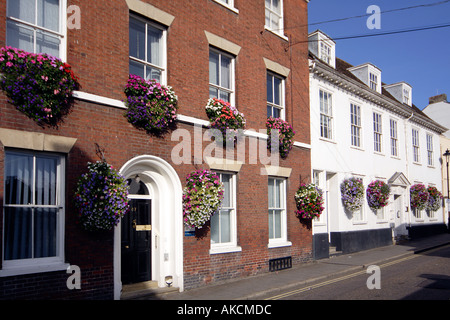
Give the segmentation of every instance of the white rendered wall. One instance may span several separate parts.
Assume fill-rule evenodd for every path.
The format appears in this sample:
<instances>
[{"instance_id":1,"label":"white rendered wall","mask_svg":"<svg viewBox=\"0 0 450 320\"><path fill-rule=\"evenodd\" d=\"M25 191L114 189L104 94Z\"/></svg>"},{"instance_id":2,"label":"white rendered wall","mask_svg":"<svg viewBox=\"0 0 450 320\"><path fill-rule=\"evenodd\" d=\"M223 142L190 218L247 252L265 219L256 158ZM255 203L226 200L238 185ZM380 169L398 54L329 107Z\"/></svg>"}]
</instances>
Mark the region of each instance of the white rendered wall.
<instances>
[{"instance_id":1,"label":"white rendered wall","mask_svg":"<svg viewBox=\"0 0 450 320\"><path fill-rule=\"evenodd\" d=\"M441 191L441 171L439 159L439 136L423 127L413 124L419 131L421 162L413 163L412 143L411 132L412 128L410 121L336 86L329 83L311 74L310 79L311 133L311 158L313 171L321 171L320 178L320 187L325 191L326 203L329 212L324 211L321 221L314 224L314 233L324 233L389 228L394 221L394 204L393 195L390 199L390 204L385 210L385 219L380 220L368 206L365 199L363 220L355 221L345 211L341 203L340 185L344 179L354 176L362 178L366 189L371 181L378 179L386 182L397 172L403 173L412 185L417 182L423 183L427 186L433 184ZM329 140L320 137L320 108L319 93L320 89L333 94L333 139ZM362 124L361 147L351 147L350 102L361 106L361 120ZM416 222L409 208L409 188L395 188L397 194L401 194L403 201L402 207L405 221L412 224L435 222L442 222L442 214L436 214L437 219L431 220L424 213L424 219ZM382 115L382 152L374 152L373 125L373 111ZM391 156L390 133L390 119L395 119L397 123L398 147L398 157ZM427 132L433 134L434 150L434 166L428 166L427 161L426 136Z\"/></svg>"}]
</instances>

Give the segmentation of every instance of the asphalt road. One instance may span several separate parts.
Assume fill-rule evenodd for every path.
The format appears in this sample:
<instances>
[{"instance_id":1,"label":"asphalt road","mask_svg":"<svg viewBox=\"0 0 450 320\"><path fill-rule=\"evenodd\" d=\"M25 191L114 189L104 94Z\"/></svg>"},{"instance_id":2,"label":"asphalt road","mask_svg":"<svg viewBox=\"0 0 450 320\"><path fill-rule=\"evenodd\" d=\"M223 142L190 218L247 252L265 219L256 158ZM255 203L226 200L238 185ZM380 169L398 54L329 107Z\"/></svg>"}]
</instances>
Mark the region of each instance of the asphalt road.
<instances>
[{"instance_id":1,"label":"asphalt road","mask_svg":"<svg viewBox=\"0 0 450 320\"><path fill-rule=\"evenodd\" d=\"M450 245L439 248L391 261L373 268L347 274L310 284L304 287L292 288L285 292L261 298L268 300L450 300Z\"/></svg>"}]
</instances>

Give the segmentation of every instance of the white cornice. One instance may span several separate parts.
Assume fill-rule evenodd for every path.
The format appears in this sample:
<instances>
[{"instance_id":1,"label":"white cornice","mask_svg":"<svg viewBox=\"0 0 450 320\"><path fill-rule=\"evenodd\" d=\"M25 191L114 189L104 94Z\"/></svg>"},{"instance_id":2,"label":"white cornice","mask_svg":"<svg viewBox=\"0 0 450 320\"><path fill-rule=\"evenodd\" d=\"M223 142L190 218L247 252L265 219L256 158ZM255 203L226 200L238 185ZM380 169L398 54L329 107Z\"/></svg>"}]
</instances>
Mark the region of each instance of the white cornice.
<instances>
[{"instance_id":1,"label":"white cornice","mask_svg":"<svg viewBox=\"0 0 450 320\"><path fill-rule=\"evenodd\" d=\"M101 96L80 91L74 91L73 94L74 97L80 100L122 109L126 109L126 105L122 101ZM178 121L188 124L201 126L205 127L209 127L210 124L209 121L189 116L179 114L177 117ZM261 133L251 129L247 129L249 130L244 130L244 135L251 137L263 139L267 140L268 138L267 134ZM305 149L312 149L310 144L294 141L294 146Z\"/></svg>"}]
</instances>

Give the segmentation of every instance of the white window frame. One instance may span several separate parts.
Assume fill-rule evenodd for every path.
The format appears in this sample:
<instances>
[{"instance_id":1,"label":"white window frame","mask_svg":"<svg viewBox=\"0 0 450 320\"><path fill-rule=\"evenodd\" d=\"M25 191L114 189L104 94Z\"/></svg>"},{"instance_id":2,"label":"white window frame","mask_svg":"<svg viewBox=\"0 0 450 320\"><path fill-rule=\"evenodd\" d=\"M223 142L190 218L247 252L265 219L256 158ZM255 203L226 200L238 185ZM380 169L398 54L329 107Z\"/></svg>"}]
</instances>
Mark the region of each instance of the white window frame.
<instances>
[{"instance_id":1,"label":"white window frame","mask_svg":"<svg viewBox=\"0 0 450 320\"><path fill-rule=\"evenodd\" d=\"M280 9L280 13L278 13L274 10L273 5L273 0L265 0L265 17L266 15L265 24L265 28L284 38L284 12L283 14L284 7L283 0L278 0L279 2ZM272 21L271 17L272 15L276 15L279 19L279 27L276 29L273 28L271 21ZM269 21L269 26L267 23L267 16ZM269 5L268 7L268 3L269 1Z\"/></svg>"},{"instance_id":2,"label":"white window frame","mask_svg":"<svg viewBox=\"0 0 450 320\"><path fill-rule=\"evenodd\" d=\"M313 170L313 174L312 176L314 185L324 191L325 188L322 187L322 177L324 173L324 171L318 170ZM315 217L313 220L315 225L325 225L324 211L322 211L322 213L319 217ZM327 201L326 197L326 193L325 191L323 196L326 198L323 200ZM327 206L324 203L325 207Z\"/></svg>"},{"instance_id":3,"label":"white window frame","mask_svg":"<svg viewBox=\"0 0 450 320\"><path fill-rule=\"evenodd\" d=\"M223 55L231 60L230 69L230 88L223 87L221 83L217 84L209 82L209 89L212 88L216 89L220 91L226 92L230 94L230 99L229 103L234 106L235 104L235 56L232 55L224 51L216 49L212 47L209 47L210 52L214 52L214 53L219 55L219 67L221 64L221 60ZM223 69L219 68L219 72L218 79L219 77L219 82L221 82L221 74L222 70ZM220 94L218 94L218 98L220 99Z\"/></svg>"},{"instance_id":4,"label":"white window frame","mask_svg":"<svg viewBox=\"0 0 450 320\"><path fill-rule=\"evenodd\" d=\"M427 160L428 166L434 166L434 150L433 152L434 146L433 139L433 135L429 133L426 134L427 146Z\"/></svg>"},{"instance_id":5,"label":"white window frame","mask_svg":"<svg viewBox=\"0 0 450 320\"><path fill-rule=\"evenodd\" d=\"M423 222L424 220L424 214L425 210L418 210L417 208L413 208L413 216L414 214L415 221L419 222Z\"/></svg>"},{"instance_id":6,"label":"white window frame","mask_svg":"<svg viewBox=\"0 0 450 320\"><path fill-rule=\"evenodd\" d=\"M268 225L270 222L269 214L270 216L270 210L280 210L281 217L280 222L280 237L274 238L276 237L271 238L269 233L269 240L268 247L271 248L289 246L293 244L287 240L287 222L286 205L287 179L285 178L274 176L268 176L268 191L270 183L275 183L275 181L279 181L280 191L280 207L268 207ZM273 188L273 189L275 193L275 188ZM275 226L272 227L275 228Z\"/></svg>"},{"instance_id":7,"label":"white window frame","mask_svg":"<svg viewBox=\"0 0 450 320\"><path fill-rule=\"evenodd\" d=\"M39 31L50 34L56 36L60 39L59 54L56 58L60 58L63 62L67 60L67 0L59 0L59 31L52 30L36 25L37 17L37 12L38 8L37 4L37 0L35 0L35 6L36 10L35 15L35 23L31 23L20 19L15 17L6 16L7 26L9 22L14 23L17 25L31 29L33 32L33 53L37 53L36 43L37 39L36 34ZM18 1L16 0L7 0L7 7L9 2L10 1ZM8 46L8 39L6 39L6 43ZM8 14L8 8L5 13ZM8 33L6 30L6 36Z\"/></svg>"},{"instance_id":8,"label":"white window frame","mask_svg":"<svg viewBox=\"0 0 450 320\"><path fill-rule=\"evenodd\" d=\"M334 135L333 134L333 94L325 90L319 89L319 97L320 117L319 122L320 120L320 137L329 140L333 140ZM326 105L327 109L324 108L325 104L325 94L327 97L327 103Z\"/></svg>"},{"instance_id":9,"label":"white window frame","mask_svg":"<svg viewBox=\"0 0 450 320\"><path fill-rule=\"evenodd\" d=\"M364 205L358 210L353 212L352 215L352 223L355 224L361 224L365 223Z\"/></svg>"},{"instance_id":10,"label":"white window frame","mask_svg":"<svg viewBox=\"0 0 450 320\"><path fill-rule=\"evenodd\" d=\"M5 242L3 238L2 253L2 270L0 270L0 277L6 276L54 271L67 269L68 264L64 263L65 257L64 243L65 219L65 157L59 154L44 152L18 151L13 151L7 150L4 154L19 155L33 156L33 172L36 173L36 156L57 159L57 165L56 205L38 205L34 204L35 200L35 185L33 181L32 198L33 196L33 204L24 205L6 204L4 198L3 203L4 208L24 207L35 208L44 207L58 209L56 225L56 253L55 257L36 258L9 260L4 260L4 250ZM4 238L5 232L3 229L2 233ZM6 185L6 179L2 182ZM5 213L3 213L3 219L5 219ZM5 221L3 227L5 226Z\"/></svg>"},{"instance_id":11,"label":"white window frame","mask_svg":"<svg viewBox=\"0 0 450 320\"><path fill-rule=\"evenodd\" d=\"M376 212L377 222L386 222L386 213L385 211L386 207L382 207L384 208L377 209Z\"/></svg>"},{"instance_id":12,"label":"white window frame","mask_svg":"<svg viewBox=\"0 0 450 320\"><path fill-rule=\"evenodd\" d=\"M428 210L427 209L427 214L430 220L437 220L436 215L436 211Z\"/></svg>"},{"instance_id":13,"label":"white window frame","mask_svg":"<svg viewBox=\"0 0 450 320\"><path fill-rule=\"evenodd\" d=\"M238 252L243 250L237 244L237 205L236 201L237 189L236 190L237 181L236 183L237 177L234 172L216 171L216 173L222 182L223 175L229 175L231 179L230 188L230 197L231 197L230 201L231 207L227 207L226 209L230 209L230 242L220 242L214 243L211 237L210 254L217 254L234 252ZM220 215L220 211L221 207L214 215ZM219 228L220 231L220 225Z\"/></svg>"},{"instance_id":14,"label":"white window frame","mask_svg":"<svg viewBox=\"0 0 450 320\"><path fill-rule=\"evenodd\" d=\"M331 63L332 52L331 51L331 46L330 46L322 41L320 41L320 59L329 64Z\"/></svg>"},{"instance_id":15,"label":"white window frame","mask_svg":"<svg viewBox=\"0 0 450 320\"><path fill-rule=\"evenodd\" d=\"M371 72L369 72L369 80L370 88L373 90L377 91L378 89L378 76L375 74Z\"/></svg>"},{"instance_id":16,"label":"white window frame","mask_svg":"<svg viewBox=\"0 0 450 320\"><path fill-rule=\"evenodd\" d=\"M395 157L399 157L398 148L398 121L395 119L390 119L390 132L391 152L391 156Z\"/></svg>"},{"instance_id":17,"label":"white window frame","mask_svg":"<svg viewBox=\"0 0 450 320\"><path fill-rule=\"evenodd\" d=\"M357 104L356 104L352 102L350 104L351 136L351 145L354 147L361 148L361 135L362 131L361 116L361 107Z\"/></svg>"},{"instance_id":18,"label":"white window frame","mask_svg":"<svg viewBox=\"0 0 450 320\"><path fill-rule=\"evenodd\" d=\"M273 102L271 102L267 101L267 108L271 108L271 113L273 116L273 110L274 108L279 110L280 114L279 118L284 120L285 118L285 78L272 72L268 71L267 72L267 77L271 77L272 79L271 84L272 82L272 89L271 87L273 97L274 97L275 91L274 83L273 79L276 78L280 80L281 81L280 94L280 105L278 105Z\"/></svg>"},{"instance_id":19,"label":"white window frame","mask_svg":"<svg viewBox=\"0 0 450 320\"><path fill-rule=\"evenodd\" d=\"M403 102L406 104L410 105L410 98L409 100L410 95L410 91L408 89L404 88L403 89Z\"/></svg>"},{"instance_id":20,"label":"white window frame","mask_svg":"<svg viewBox=\"0 0 450 320\"><path fill-rule=\"evenodd\" d=\"M382 153L383 151L383 141L382 118L382 114L374 111L373 114L373 130L374 136L373 134L374 140L374 152L378 153Z\"/></svg>"},{"instance_id":21,"label":"white window frame","mask_svg":"<svg viewBox=\"0 0 450 320\"><path fill-rule=\"evenodd\" d=\"M167 29L161 25L154 22L148 19L139 16L135 14L130 14L129 18L131 23L132 18L133 19L145 24L145 60L140 59L129 54L129 65L133 61L144 65L144 77L146 77L147 71L147 67L160 70L161 72L161 77L160 84L167 85ZM148 29L149 27L157 29L162 31L161 46L160 50L161 58L161 65L156 65L146 61L148 56Z\"/></svg>"},{"instance_id":22,"label":"white window frame","mask_svg":"<svg viewBox=\"0 0 450 320\"><path fill-rule=\"evenodd\" d=\"M420 139L419 141L420 134L419 129L413 128L412 129L412 140L413 158L413 162L419 164L420 162Z\"/></svg>"},{"instance_id":23,"label":"white window frame","mask_svg":"<svg viewBox=\"0 0 450 320\"><path fill-rule=\"evenodd\" d=\"M239 13L239 10L234 7L234 0L212 0L214 1L230 10L237 14Z\"/></svg>"}]
</instances>

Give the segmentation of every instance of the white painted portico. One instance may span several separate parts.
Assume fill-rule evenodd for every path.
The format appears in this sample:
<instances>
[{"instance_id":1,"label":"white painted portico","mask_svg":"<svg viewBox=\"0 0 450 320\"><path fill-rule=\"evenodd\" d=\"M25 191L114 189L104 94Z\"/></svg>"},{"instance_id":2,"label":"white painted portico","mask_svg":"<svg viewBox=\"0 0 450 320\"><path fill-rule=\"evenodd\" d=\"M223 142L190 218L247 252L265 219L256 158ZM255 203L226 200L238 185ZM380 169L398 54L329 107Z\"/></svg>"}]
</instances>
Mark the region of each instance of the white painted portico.
<instances>
[{"instance_id":1,"label":"white painted portico","mask_svg":"<svg viewBox=\"0 0 450 320\"><path fill-rule=\"evenodd\" d=\"M151 256L152 262L152 281L157 282L159 287L167 287L165 279L168 275L173 277L173 286L178 288L183 292L183 224L182 201L182 186L178 175L171 165L161 158L149 155L142 155L130 160L121 168L120 172L126 179L135 177L139 175L140 179L149 189L152 202L152 252ZM115 299L120 299L122 289L121 274L121 226L120 224L115 228L114 237L114 293Z\"/></svg>"}]
</instances>

